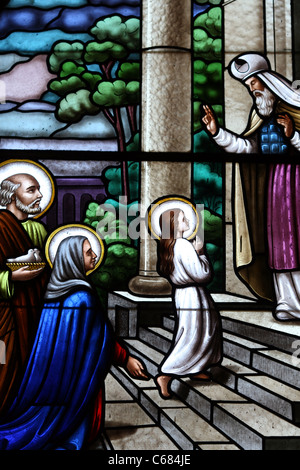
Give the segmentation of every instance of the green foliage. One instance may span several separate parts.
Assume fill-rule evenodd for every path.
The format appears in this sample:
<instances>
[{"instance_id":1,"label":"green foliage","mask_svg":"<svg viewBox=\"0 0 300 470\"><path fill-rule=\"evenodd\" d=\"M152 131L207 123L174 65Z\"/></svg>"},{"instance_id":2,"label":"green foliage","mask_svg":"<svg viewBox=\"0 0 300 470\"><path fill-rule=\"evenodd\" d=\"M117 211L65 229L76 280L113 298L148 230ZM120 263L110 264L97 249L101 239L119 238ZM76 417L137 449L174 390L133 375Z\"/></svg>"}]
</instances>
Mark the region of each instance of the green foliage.
<instances>
[{"instance_id":1,"label":"green foliage","mask_svg":"<svg viewBox=\"0 0 300 470\"><path fill-rule=\"evenodd\" d=\"M202 60L195 60L194 63L194 99L198 101L214 104L222 103L223 92L222 81L223 75L222 68L222 64L218 62L215 62L207 64Z\"/></svg>"},{"instance_id":2,"label":"green foliage","mask_svg":"<svg viewBox=\"0 0 300 470\"><path fill-rule=\"evenodd\" d=\"M207 163L195 162L193 168L193 198L195 202L200 204L204 204L205 208L216 214L222 214L223 179L222 175L212 170L211 166Z\"/></svg>"},{"instance_id":3,"label":"green foliage","mask_svg":"<svg viewBox=\"0 0 300 470\"><path fill-rule=\"evenodd\" d=\"M208 12L199 15L195 18L194 25L195 28L201 28L205 30L209 35L215 38L217 37L220 38L222 34L222 9L218 7L208 9Z\"/></svg>"},{"instance_id":4,"label":"green foliage","mask_svg":"<svg viewBox=\"0 0 300 470\"><path fill-rule=\"evenodd\" d=\"M223 92L222 37L222 9L214 5L221 5L221 1L211 1L210 4L214 6L203 13L197 15L194 21L194 51L196 59L193 65L193 70L194 78L193 82L194 112L194 152L220 153L220 151L218 147L203 129L201 117L201 108L204 103L210 105L213 109L221 126L223 122ZM209 2L197 0L197 3L202 4Z\"/></svg>"},{"instance_id":5,"label":"green foliage","mask_svg":"<svg viewBox=\"0 0 300 470\"><path fill-rule=\"evenodd\" d=\"M129 237L128 229L131 221L139 215L137 201L127 204L127 201L121 199L117 201L113 199L107 199L105 203L99 204L95 202L91 202L88 206L84 223L93 227L105 242L108 245L116 242L121 242L127 245L131 245L135 242Z\"/></svg>"},{"instance_id":6,"label":"green foliage","mask_svg":"<svg viewBox=\"0 0 300 470\"><path fill-rule=\"evenodd\" d=\"M87 86L89 90L94 91L97 87L99 83L102 79L102 77L99 73L93 72L85 72L81 74L82 81L83 80Z\"/></svg>"},{"instance_id":7,"label":"green foliage","mask_svg":"<svg viewBox=\"0 0 300 470\"><path fill-rule=\"evenodd\" d=\"M108 192L114 197L118 197L122 195L122 172L121 165L117 167L108 167L104 172L104 176L106 180ZM139 162L129 161L127 166L129 187L130 200L133 201L137 200L139 196Z\"/></svg>"},{"instance_id":8,"label":"green foliage","mask_svg":"<svg viewBox=\"0 0 300 470\"><path fill-rule=\"evenodd\" d=\"M73 122L71 123L79 122L82 117L88 114L92 115L99 113L99 108L93 104L90 100L90 94L89 90L85 89L81 89L73 93L69 94L59 102L59 108L57 112L57 119L63 122Z\"/></svg>"},{"instance_id":9,"label":"green foliage","mask_svg":"<svg viewBox=\"0 0 300 470\"><path fill-rule=\"evenodd\" d=\"M86 48L84 56L84 60L88 63L101 63L105 62L109 60L119 60L124 58L128 56L128 51L125 46L120 44L111 42L112 41L107 41L100 43L92 41L86 44Z\"/></svg>"},{"instance_id":10,"label":"green foliage","mask_svg":"<svg viewBox=\"0 0 300 470\"><path fill-rule=\"evenodd\" d=\"M125 81L126 82L134 81L138 81L140 78L140 64L137 62L124 62L126 63L121 63L120 67L117 73L118 78Z\"/></svg>"},{"instance_id":11,"label":"green foliage","mask_svg":"<svg viewBox=\"0 0 300 470\"><path fill-rule=\"evenodd\" d=\"M136 51L139 50L140 26L140 22L138 18L130 18L124 22L121 17L116 15L106 18L97 22L93 28L91 28L90 33L96 38L98 42L104 42L108 41L113 42L120 44L126 45L126 48L132 51Z\"/></svg>"},{"instance_id":12,"label":"green foliage","mask_svg":"<svg viewBox=\"0 0 300 470\"><path fill-rule=\"evenodd\" d=\"M119 15L114 15L101 19L90 29L89 33L96 38L85 44L79 41L63 41L55 43L48 59L49 70L57 75L57 79L49 81L49 89L61 98L57 103L56 118L63 122L74 123L78 122L86 115L94 115L102 111L115 131L120 152L126 150L125 134L122 119L125 114L120 114L120 107L127 107L128 121L131 133L131 139L137 133L136 108L140 101L140 79L139 64L134 62L123 62L133 50L139 53L140 43L140 18L132 18L126 19ZM98 67L100 72L91 72L89 68L91 64L96 71Z\"/></svg>"},{"instance_id":13,"label":"green foliage","mask_svg":"<svg viewBox=\"0 0 300 470\"><path fill-rule=\"evenodd\" d=\"M104 242L106 254L103 264L91 275L91 279L95 286L102 291L108 292L116 289L120 290L127 289L129 280L136 274L138 263L138 252L136 248L132 246L132 242L128 235L128 228L127 221L118 219L121 210L116 201L111 200L107 200L105 204L100 204L96 202L91 202L88 206L84 223L94 228L101 237ZM128 212L125 206L125 212Z\"/></svg>"},{"instance_id":14,"label":"green foliage","mask_svg":"<svg viewBox=\"0 0 300 470\"><path fill-rule=\"evenodd\" d=\"M106 291L121 290L127 290L129 281L136 275L138 263L138 251L134 248L120 244L113 244L108 247L105 260L96 272L91 275L92 282L97 286Z\"/></svg>"},{"instance_id":15,"label":"green foliage","mask_svg":"<svg viewBox=\"0 0 300 470\"><path fill-rule=\"evenodd\" d=\"M84 223L91 226L92 226L95 230L99 221L99 215L98 213L100 204L98 203L94 201L95 202L90 202L87 207L85 216Z\"/></svg>"},{"instance_id":16,"label":"green foliage","mask_svg":"<svg viewBox=\"0 0 300 470\"><path fill-rule=\"evenodd\" d=\"M140 150L139 144L140 140L140 134L138 133L136 133L132 139L127 143L126 150L128 152L136 152Z\"/></svg>"},{"instance_id":17,"label":"green foliage","mask_svg":"<svg viewBox=\"0 0 300 470\"><path fill-rule=\"evenodd\" d=\"M53 47L52 52L48 59L49 68L52 73L59 74L62 64L67 61L72 61L78 64L83 64L82 56L84 48L84 44L79 41L60 41L55 43Z\"/></svg>"},{"instance_id":18,"label":"green foliage","mask_svg":"<svg viewBox=\"0 0 300 470\"><path fill-rule=\"evenodd\" d=\"M102 81L98 86L97 91L93 94L92 99L95 104L99 106L111 107L114 106L124 106L130 104L139 104L139 94L140 84L136 81L132 81L128 83L121 80L115 80L111 82L109 81Z\"/></svg>"},{"instance_id":19,"label":"green foliage","mask_svg":"<svg viewBox=\"0 0 300 470\"><path fill-rule=\"evenodd\" d=\"M222 246L223 239L222 238L222 218L220 215L212 213L210 210L204 209L204 219L203 224L205 241L206 245L208 243L212 244L216 246Z\"/></svg>"},{"instance_id":20,"label":"green foliage","mask_svg":"<svg viewBox=\"0 0 300 470\"><path fill-rule=\"evenodd\" d=\"M60 69L59 76L62 78L67 77L71 75L79 75L87 69L81 65L79 65L75 62L71 61L67 61L63 63L62 64Z\"/></svg>"},{"instance_id":21,"label":"green foliage","mask_svg":"<svg viewBox=\"0 0 300 470\"><path fill-rule=\"evenodd\" d=\"M200 14L195 18L194 23L193 37L194 51L195 56L208 61L218 61L222 59L222 11L220 7L208 9L208 12Z\"/></svg>"},{"instance_id":22,"label":"green foliage","mask_svg":"<svg viewBox=\"0 0 300 470\"><path fill-rule=\"evenodd\" d=\"M208 285L208 289L214 292L224 292L223 281L224 276L223 269L223 247L217 246L213 244L206 243L206 251L214 272L214 276L212 280Z\"/></svg>"},{"instance_id":23,"label":"green foliage","mask_svg":"<svg viewBox=\"0 0 300 470\"><path fill-rule=\"evenodd\" d=\"M96 213L96 217L90 224L97 232L107 245L109 245L113 243L120 242L130 245L131 241L128 235L127 221L119 220L116 216L116 212L98 208ZM87 216L83 223L89 224L90 219L89 215L89 208L86 214Z\"/></svg>"},{"instance_id":24,"label":"green foliage","mask_svg":"<svg viewBox=\"0 0 300 470\"><path fill-rule=\"evenodd\" d=\"M86 84L85 83L80 77L76 76L71 76L66 79L61 80L57 80L55 79L49 83L49 88L55 93L60 96L65 96L70 93L75 92L81 89L85 88Z\"/></svg>"},{"instance_id":25,"label":"green foliage","mask_svg":"<svg viewBox=\"0 0 300 470\"><path fill-rule=\"evenodd\" d=\"M214 39L209 36L205 30L199 28L195 28L193 32L194 46L194 55L203 59L211 61L212 60L222 60L222 40L219 38Z\"/></svg>"}]
</instances>

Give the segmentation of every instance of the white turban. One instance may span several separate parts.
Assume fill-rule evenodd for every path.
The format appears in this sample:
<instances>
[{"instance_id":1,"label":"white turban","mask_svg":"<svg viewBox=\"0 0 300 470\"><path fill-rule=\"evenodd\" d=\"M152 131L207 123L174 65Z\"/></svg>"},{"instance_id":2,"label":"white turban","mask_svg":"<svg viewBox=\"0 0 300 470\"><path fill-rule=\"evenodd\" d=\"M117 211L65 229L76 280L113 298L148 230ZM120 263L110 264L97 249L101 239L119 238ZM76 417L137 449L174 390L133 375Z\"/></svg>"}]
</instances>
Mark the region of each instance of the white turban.
<instances>
[{"instance_id":1,"label":"white turban","mask_svg":"<svg viewBox=\"0 0 300 470\"><path fill-rule=\"evenodd\" d=\"M271 70L270 63L263 55L256 53L242 54L232 60L229 66L229 72L234 78L244 82L249 78L254 75L261 81L263 82L270 91L286 103L295 107L300 108L300 93L293 87L291 82L284 78L279 74Z\"/></svg>"}]
</instances>

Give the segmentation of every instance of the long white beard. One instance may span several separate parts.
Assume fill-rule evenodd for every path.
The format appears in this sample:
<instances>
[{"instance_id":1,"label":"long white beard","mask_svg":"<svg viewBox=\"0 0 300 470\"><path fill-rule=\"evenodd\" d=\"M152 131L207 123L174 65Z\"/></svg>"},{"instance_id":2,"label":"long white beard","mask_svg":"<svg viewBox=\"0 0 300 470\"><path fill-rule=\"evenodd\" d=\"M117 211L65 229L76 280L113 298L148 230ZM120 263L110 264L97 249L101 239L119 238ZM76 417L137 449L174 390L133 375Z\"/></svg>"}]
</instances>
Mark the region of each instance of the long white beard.
<instances>
[{"instance_id":1,"label":"long white beard","mask_svg":"<svg viewBox=\"0 0 300 470\"><path fill-rule=\"evenodd\" d=\"M253 93L255 97L256 101L257 110L261 116L268 116L272 113L274 108L274 104L276 100L276 96L270 92L266 87L263 91L256 91L256 89Z\"/></svg>"},{"instance_id":2,"label":"long white beard","mask_svg":"<svg viewBox=\"0 0 300 470\"><path fill-rule=\"evenodd\" d=\"M26 214L32 215L37 214L41 212L41 208L40 206L36 207L33 207L36 203L40 201L40 199L38 199L34 201L30 204L29 205L25 205L16 197L15 199L16 207L20 210Z\"/></svg>"}]
</instances>

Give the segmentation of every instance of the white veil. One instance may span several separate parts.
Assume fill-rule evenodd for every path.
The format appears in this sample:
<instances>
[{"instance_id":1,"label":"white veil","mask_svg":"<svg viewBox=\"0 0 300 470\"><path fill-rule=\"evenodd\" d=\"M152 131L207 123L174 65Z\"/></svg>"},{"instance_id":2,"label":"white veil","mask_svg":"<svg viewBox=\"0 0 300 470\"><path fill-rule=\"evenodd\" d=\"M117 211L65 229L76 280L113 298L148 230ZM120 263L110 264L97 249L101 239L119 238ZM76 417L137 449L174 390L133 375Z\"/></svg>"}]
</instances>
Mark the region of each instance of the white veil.
<instances>
[{"instance_id":1,"label":"white veil","mask_svg":"<svg viewBox=\"0 0 300 470\"><path fill-rule=\"evenodd\" d=\"M65 295L78 286L85 287L91 289L91 285L87 283L83 257L83 244L86 239L86 237L80 235L67 237L63 240L58 247L52 271L45 295L45 300L54 299Z\"/></svg>"}]
</instances>

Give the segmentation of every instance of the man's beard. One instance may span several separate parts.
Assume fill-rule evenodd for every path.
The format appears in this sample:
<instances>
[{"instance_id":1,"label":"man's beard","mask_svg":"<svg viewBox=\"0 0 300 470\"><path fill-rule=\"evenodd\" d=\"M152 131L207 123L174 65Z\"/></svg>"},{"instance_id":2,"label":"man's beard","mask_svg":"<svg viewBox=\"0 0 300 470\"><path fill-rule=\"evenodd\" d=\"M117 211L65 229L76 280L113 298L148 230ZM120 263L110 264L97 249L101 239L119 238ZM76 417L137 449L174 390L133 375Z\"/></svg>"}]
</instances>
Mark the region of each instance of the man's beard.
<instances>
[{"instance_id":1,"label":"man's beard","mask_svg":"<svg viewBox=\"0 0 300 470\"><path fill-rule=\"evenodd\" d=\"M20 210L26 214L31 215L37 214L41 212L41 208L40 206L36 207L32 207L38 202L40 202L41 199L39 198L34 201L28 205L23 204L16 196L15 201L16 207Z\"/></svg>"},{"instance_id":2,"label":"man's beard","mask_svg":"<svg viewBox=\"0 0 300 470\"><path fill-rule=\"evenodd\" d=\"M255 97L257 109L260 115L265 117L270 115L273 111L274 107L274 104L276 100L276 96L271 93L267 88L263 88L265 89L262 91L258 91L256 89L253 93Z\"/></svg>"}]
</instances>

